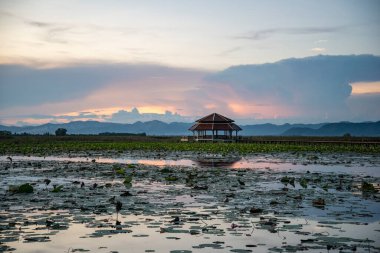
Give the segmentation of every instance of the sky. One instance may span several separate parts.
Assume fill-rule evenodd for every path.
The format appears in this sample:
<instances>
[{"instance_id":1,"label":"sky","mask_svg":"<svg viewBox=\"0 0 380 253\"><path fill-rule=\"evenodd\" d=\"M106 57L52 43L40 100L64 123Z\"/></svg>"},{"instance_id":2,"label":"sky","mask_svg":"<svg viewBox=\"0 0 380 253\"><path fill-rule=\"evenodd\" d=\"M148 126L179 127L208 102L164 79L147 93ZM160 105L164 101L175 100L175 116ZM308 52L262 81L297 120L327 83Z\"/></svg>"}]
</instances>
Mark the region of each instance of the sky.
<instances>
[{"instance_id":1,"label":"sky","mask_svg":"<svg viewBox=\"0 0 380 253\"><path fill-rule=\"evenodd\" d=\"M15 125L40 124L50 122L65 122L75 120L92 120L128 123L158 119L167 122L179 121L190 122L209 113L218 112L244 124L265 123L310 123L348 121L380 121L380 88L380 1L374 0L312 0L308 1L286 0L233 0L99 1L95 0L35 1L20 0L10 1L0 0L0 124Z\"/></svg>"}]
</instances>

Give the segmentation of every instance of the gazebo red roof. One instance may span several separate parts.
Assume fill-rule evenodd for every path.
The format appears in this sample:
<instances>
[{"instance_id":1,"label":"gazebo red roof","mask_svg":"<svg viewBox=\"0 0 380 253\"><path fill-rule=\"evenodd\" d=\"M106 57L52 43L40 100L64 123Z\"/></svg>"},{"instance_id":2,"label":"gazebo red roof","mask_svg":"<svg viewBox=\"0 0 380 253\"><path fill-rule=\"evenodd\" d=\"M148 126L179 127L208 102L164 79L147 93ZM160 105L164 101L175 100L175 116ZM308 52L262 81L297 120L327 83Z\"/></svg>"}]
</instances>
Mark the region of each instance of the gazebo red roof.
<instances>
[{"instance_id":1,"label":"gazebo red roof","mask_svg":"<svg viewBox=\"0 0 380 253\"><path fill-rule=\"evenodd\" d=\"M211 114L206 116L200 119L196 120L196 122L205 123L217 123L215 122L222 123L230 123L235 121L217 113L213 113Z\"/></svg>"},{"instance_id":2,"label":"gazebo red roof","mask_svg":"<svg viewBox=\"0 0 380 253\"><path fill-rule=\"evenodd\" d=\"M230 130L234 131L238 131L242 130L239 126L232 122L234 122L235 121L217 113L213 113L211 114L206 116L196 121L197 122L193 126L189 128L190 131L194 131L213 130L230 131Z\"/></svg>"}]
</instances>

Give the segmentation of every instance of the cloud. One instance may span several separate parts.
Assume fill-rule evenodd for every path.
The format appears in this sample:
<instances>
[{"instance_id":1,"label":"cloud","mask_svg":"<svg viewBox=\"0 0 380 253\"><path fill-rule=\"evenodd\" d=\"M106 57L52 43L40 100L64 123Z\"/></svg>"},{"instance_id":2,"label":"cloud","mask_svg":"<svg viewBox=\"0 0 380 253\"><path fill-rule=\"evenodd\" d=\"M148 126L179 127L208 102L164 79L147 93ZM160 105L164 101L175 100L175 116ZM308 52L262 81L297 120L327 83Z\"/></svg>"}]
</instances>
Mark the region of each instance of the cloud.
<instances>
[{"instance_id":1,"label":"cloud","mask_svg":"<svg viewBox=\"0 0 380 253\"><path fill-rule=\"evenodd\" d=\"M53 24L51 23L43 22L28 20L24 20L26 24L40 28L44 28L53 26Z\"/></svg>"},{"instance_id":2,"label":"cloud","mask_svg":"<svg viewBox=\"0 0 380 253\"><path fill-rule=\"evenodd\" d=\"M17 117L19 118L25 118L44 119L52 119L57 120L72 121L77 120L90 119L95 120L104 118L104 115L100 115L88 112L81 112L71 115L64 115L66 114L60 115L51 115L39 114L25 115L21 115Z\"/></svg>"},{"instance_id":3,"label":"cloud","mask_svg":"<svg viewBox=\"0 0 380 253\"><path fill-rule=\"evenodd\" d=\"M209 72L197 70L175 68L153 65L107 64L88 64L48 69L34 69L29 67L13 65L0 65L0 116L4 122L12 118L18 121L52 121L91 119L126 123L139 120L144 121L157 119L169 122L174 121L191 121L195 118L214 112L225 114L239 121L254 122L258 120L270 122L319 122L358 119L372 119L374 114L369 109L375 98L366 96L357 97L352 92L351 83L380 81L380 57L371 55L331 56L321 55L299 59L287 59L273 63L235 66L219 72ZM130 111L134 107L139 109Z\"/></svg>"},{"instance_id":4,"label":"cloud","mask_svg":"<svg viewBox=\"0 0 380 253\"><path fill-rule=\"evenodd\" d=\"M132 99L136 101L140 98L128 93L129 92L139 93L141 98L150 94L160 100L159 92L165 89L177 90L186 89L186 83L190 81L195 81L205 74L205 72L186 69L169 68L164 66L150 65L108 64L90 64L84 65L46 69L35 69L28 67L17 65L0 65L0 107L4 109L16 106L27 106L71 100L79 99L91 95L96 96L96 91L101 90L100 96L107 94L112 90L109 99L113 97L117 98L119 93L123 93L125 99ZM160 97L170 97L171 93L166 96Z\"/></svg>"},{"instance_id":5,"label":"cloud","mask_svg":"<svg viewBox=\"0 0 380 253\"><path fill-rule=\"evenodd\" d=\"M210 76L209 79L215 81L214 90L222 89L226 86L233 87L234 92L239 95L241 111L249 111L250 104L254 109L255 104L267 104L272 105L273 110L278 110L278 116L291 118L296 117L310 120L313 119L321 121L328 120L350 119L351 115L350 108L347 107L346 103L351 94L351 88L350 83L362 81L375 81L380 80L380 57L368 55L363 55L357 56L353 55L351 56L321 56L309 57L301 59L290 59L268 64L235 66ZM370 117L371 112L364 110L361 118Z\"/></svg>"},{"instance_id":6,"label":"cloud","mask_svg":"<svg viewBox=\"0 0 380 253\"><path fill-rule=\"evenodd\" d=\"M64 44L73 43L79 44L81 40L77 38L85 35L92 34L105 33L110 32L119 34L120 33L135 33L139 32L137 29L123 26L105 26L86 23L79 23L75 24L71 23L53 22L46 22L38 20L32 19L17 15L11 12L4 11L0 11L0 17L10 18L16 20L25 24L30 28L37 28L44 32L41 38L42 41L50 43Z\"/></svg>"},{"instance_id":7,"label":"cloud","mask_svg":"<svg viewBox=\"0 0 380 253\"><path fill-rule=\"evenodd\" d=\"M15 106L27 106L41 104L49 102L57 102L81 97L105 84L104 82L111 77L105 73L97 65L90 68L86 66L54 69L37 69L16 65L0 65L0 106L3 109Z\"/></svg>"},{"instance_id":8,"label":"cloud","mask_svg":"<svg viewBox=\"0 0 380 253\"><path fill-rule=\"evenodd\" d=\"M319 44L322 43L327 43L328 41L329 40L322 39L320 40L315 41L315 43Z\"/></svg>"},{"instance_id":9,"label":"cloud","mask_svg":"<svg viewBox=\"0 0 380 253\"><path fill-rule=\"evenodd\" d=\"M60 115L46 114L24 114L16 115L0 118L0 123L7 125L17 125L21 126L26 125L38 125L46 123L64 123L72 121L85 121L89 120L104 121L105 115L98 115L98 114L79 112L81 113L75 113L70 115L64 114Z\"/></svg>"},{"instance_id":10,"label":"cloud","mask_svg":"<svg viewBox=\"0 0 380 253\"><path fill-rule=\"evenodd\" d=\"M234 47L227 50L223 51L219 54L217 55L221 56L224 56L229 55L238 51L242 50L242 47L238 46L240 47Z\"/></svg>"},{"instance_id":11,"label":"cloud","mask_svg":"<svg viewBox=\"0 0 380 253\"><path fill-rule=\"evenodd\" d=\"M173 113L170 111L165 111L165 113L140 113L137 108L133 108L131 111L123 110L119 110L118 112L114 113L109 117L106 118L107 121L118 123L133 123L139 121L146 122L144 121L159 120L165 122L191 122L195 119L192 117L186 117L182 116L177 113Z\"/></svg>"},{"instance_id":12,"label":"cloud","mask_svg":"<svg viewBox=\"0 0 380 253\"><path fill-rule=\"evenodd\" d=\"M327 51L326 50L326 48L325 48L315 47L317 48L312 48L311 51L319 53Z\"/></svg>"},{"instance_id":13,"label":"cloud","mask_svg":"<svg viewBox=\"0 0 380 253\"><path fill-rule=\"evenodd\" d=\"M58 25L57 23L47 22L39 21L23 17L15 14L11 12L5 11L0 11L0 16L13 19L18 20L30 26L40 28L49 28Z\"/></svg>"},{"instance_id":14,"label":"cloud","mask_svg":"<svg viewBox=\"0 0 380 253\"><path fill-rule=\"evenodd\" d=\"M350 84L352 87L352 95L364 94L379 93L380 93L380 81L376 81L378 82L362 82L350 83Z\"/></svg>"},{"instance_id":15,"label":"cloud","mask_svg":"<svg viewBox=\"0 0 380 253\"><path fill-rule=\"evenodd\" d=\"M46 41L52 43L67 44L69 40L65 39L64 38L64 33L73 28L69 26L56 26L58 27L53 27L46 30L45 42Z\"/></svg>"},{"instance_id":16,"label":"cloud","mask_svg":"<svg viewBox=\"0 0 380 253\"><path fill-rule=\"evenodd\" d=\"M261 40L266 39L277 34L298 35L322 34L325 34L338 32L343 30L347 28L344 26L337 26L333 27L299 27L277 28L273 28L254 31L252 31L246 34L235 37L238 39L257 40Z\"/></svg>"},{"instance_id":17,"label":"cloud","mask_svg":"<svg viewBox=\"0 0 380 253\"><path fill-rule=\"evenodd\" d=\"M351 114L351 120L358 121L378 121L380 118L380 92L376 93L356 94L349 97L347 101L347 105L350 109Z\"/></svg>"},{"instance_id":18,"label":"cloud","mask_svg":"<svg viewBox=\"0 0 380 253\"><path fill-rule=\"evenodd\" d=\"M13 65L0 65L0 117L8 124L24 118L48 121L55 120L77 120L88 119L107 120L117 122L125 122L135 120L145 121L159 118L165 121L187 120L176 113L178 107L183 115L191 115L192 107L185 107L183 101L192 99L186 96L186 91L197 89L203 81L205 75L211 72L188 69L173 68L155 65L105 64L89 64L66 67L60 67L49 69L34 69L29 67ZM141 113L137 117L131 118L126 109L138 107ZM100 116L79 115L75 112L89 112ZM110 115L120 110L118 114Z\"/></svg>"},{"instance_id":19,"label":"cloud","mask_svg":"<svg viewBox=\"0 0 380 253\"><path fill-rule=\"evenodd\" d=\"M139 121L143 122L155 120L158 120L169 123L172 122L193 122L195 118L193 117L186 117L179 114L167 110L163 113L140 113L138 109L135 107L130 110L119 110L113 113L109 114L99 114L91 112L83 112L64 114L60 115L44 114L27 114L14 116L11 121L18 125L29 125L40 124L49 122L50 123L61 123L73 121L86 121L90 120L111 122L118 123L133 123ZM8 120L1 120L0 118L0 122L4 122L5 125Z\"/></svg>"}]
</instances>

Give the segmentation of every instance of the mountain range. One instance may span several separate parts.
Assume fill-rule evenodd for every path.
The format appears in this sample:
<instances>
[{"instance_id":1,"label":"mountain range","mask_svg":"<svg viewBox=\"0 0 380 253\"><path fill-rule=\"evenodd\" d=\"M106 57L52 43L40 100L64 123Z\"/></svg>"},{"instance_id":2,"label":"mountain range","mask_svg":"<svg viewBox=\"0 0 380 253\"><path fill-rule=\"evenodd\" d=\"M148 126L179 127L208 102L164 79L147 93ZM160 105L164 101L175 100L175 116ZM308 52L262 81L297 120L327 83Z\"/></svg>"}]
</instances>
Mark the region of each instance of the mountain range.
<instances>
[{"instance_id":1,"label":"mountain range","mask_svg":"<svg viewBox=\"0 0 380 253\"><path fill-rule=\"evenodd\" d=\"M156 120L143 122L138 121L132 124L127 124L92 121L74 121L67 123L55 124L51 123L34 126L8 126L0 125L0 131L9 131L16 134L28 133L29 134L43 134L47 133L54 134L56 129L61 128L67 129L67 134L85 134L114 133L145 133L148 135L164 135L179 136L192 134L188 129L193 124L180 122L167 123ZM285 124L281 125L269 124L242 125L240 134L244 136L342 136L349 133L352 136L380 136L380 121L374 122L353 123L349 122L309 124Z\"/></svg>"}]
</instances>

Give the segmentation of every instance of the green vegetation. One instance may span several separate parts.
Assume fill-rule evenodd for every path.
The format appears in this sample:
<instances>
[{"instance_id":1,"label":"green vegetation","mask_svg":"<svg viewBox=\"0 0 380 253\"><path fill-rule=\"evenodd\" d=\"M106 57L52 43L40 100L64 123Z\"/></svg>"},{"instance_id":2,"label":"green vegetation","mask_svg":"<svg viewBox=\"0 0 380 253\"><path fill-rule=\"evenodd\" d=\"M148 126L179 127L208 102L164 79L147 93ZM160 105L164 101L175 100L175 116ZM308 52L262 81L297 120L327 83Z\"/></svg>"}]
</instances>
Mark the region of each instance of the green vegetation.
<instances>
[{"instance_id":1,"label":"green vegetation","mask_svg":"<svg viewBox=\"0 0 380 253\"><path fill-rule=\"evenodd\" d=\"M116 174L121 175L125 175L125 170L123 168L119 168L115 170Z\"/></svg>"},{"instance_id":2,"label":"green vegetation","mask_svg":"<svg viewBox=\"0 0 380 253\"><path fill-rule=\"evenodd\" d=\"M171 169L167 168L164 168L159 171L162 173L172 173L173 171Z\"/></svg>"},{"instance_id":3,"label":"green vegetation","mask_svg":"<svg viewBox=\"0 0 380 253\"><path fill-rule=\"evenodd\" d=\"M146 136L146 133L122 133L106 132L102 132L104 133L100 133L97 135L108 136Z\"/></svg>"},{"instance_id":4,"label":"green vegetation","mask_svg":"<svg viewBox=\"0 0 380 253\"><path fill-rule=\"evenodd\" d=\"M280 181L284 184L286 185L289 184L293 186L294 188L295 186L295 178L293 177L283 176L285 177L282 177Z\"/></svg>"},{"instance_id":5,"label":"green vegetation","mask_svg":"<svg viewBox=\"0 0 380 253\"><path fill-rule=\"evenodd\" d=\"M9 186L9 191L15 193L33 193L33 186L28 183L24 183L26 184L23 184L19 186L14 186L16 185Z\"/></svg>"},{"instance_id":6,"label":"green vegetation","mask_svg":"<svg viewBox=\"0 0 380 253\"><path fill-rule=\"evenodd\" d=\"M306 178L304 178L304 177L300 179L299 182L301 186L301 187L306 188L307 188L307 182L308 182Z\"/></svg>"},{"instance_id":7,"label":"green vegetation","mask_svg":"<svg viewBox=\"0 0 380 253\"><path fill-rule=\"evenodd\" d=\"M52 192L55 193L61 192L63 188L63 185L59 185L59 186L54 185L53 188Z\"/></svg>"},{"instance_id":8,"label":"green vegetation","mask_svg":"<svg viewBox=\"0 0 380 253\"><path fill-rule=\"evenodd\" d=\"M363 181L361 187L362 192L371 193L376 193L377 191L373 185L373 184Z\"/></svg>"},{"instance_id":9,"label":"green vegetation","mask_svg":"<svg viewBox=\"0 0 380 253\"><path fill-rule=\"evenodd\" d=\"M13 134L9 131L0 131L0 136L10 136Z\"/></svg>"},{"instance_id":10,"label":"green vegetation","mask_svg":"<svg viewBox=\"0 0 380 253\"><path fill-rule=\"evenodd\" d=\"M169 177L165 177L165 180L169 182L173 182L178 180L178 177L174 176L167 176Z\"/></svg>"},{"instance_id":11,"label":"green vegetation","mask_svg":"<svg viewBox=\"0 0 380 253\"><path fill-rule=\"evenodd\" d=\"M131 176L126 176L123 182L125 184L131 184L133 179L133 177Z\"/></svg>"},{"instance_id":12,"label":"green vegetation","mask_svg":"<svg viewBox=\"0 0 380 253\"><path fill-rule=\"evenodd\" d=\"M299 143L295 144L287 143L198 143L174 142L175 138L159 139L155 141L148 137L146 142L144 139L130 140L124 138L110 137L105 139L94 136L18 136L10 138L0 139L0 154L48 155L67 152L90 151L114 151L119 152L139 150L146 151L166 152L177 151L186 151L208 153L228 154L233 153L242 155L251 153L270 152L345 152L372 153L380 153L380 144L362 145L363 144L326 143Z\"/></svg>"},{"instance_id":13,"label":"green vegetation","mask_svg":"<svg viewBox=\"0 0 380 253\"><path fill-rule=\"evenodd\" d=\"M58 136L65 136L67 133L67 129L63 128L59 128L55 131L55 135Z\"/></svg>"}]
</instances>

